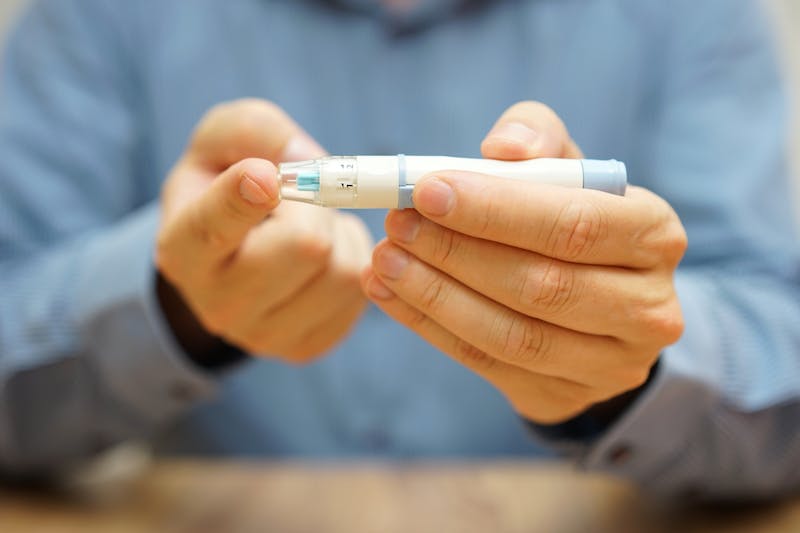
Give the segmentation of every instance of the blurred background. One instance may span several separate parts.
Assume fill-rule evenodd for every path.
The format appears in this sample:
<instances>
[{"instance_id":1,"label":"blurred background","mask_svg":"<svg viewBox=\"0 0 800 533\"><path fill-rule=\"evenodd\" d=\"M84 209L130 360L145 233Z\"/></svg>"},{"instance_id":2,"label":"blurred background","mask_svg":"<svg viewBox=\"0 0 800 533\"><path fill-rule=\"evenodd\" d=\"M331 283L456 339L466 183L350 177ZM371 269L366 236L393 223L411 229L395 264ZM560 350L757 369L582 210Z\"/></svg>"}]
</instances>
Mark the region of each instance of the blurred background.
<instances>
[{"instance_id":1,"label":"blurred background","mask_svg":"<svg viewBox=\"0 0 800 533\"><path fill-rule=\"evenodd\" d=\"M800 206L800 3L796 0L762 0L774 16L777 36L780 43L787 74L792 84L795 97L793 104L794 110L794 129L793 150L795 166L795 199L796 205ZM32 0L0 0L0 43L4 41L6 32L16 16L25 4Z\"/></svg>"}]
</instances>

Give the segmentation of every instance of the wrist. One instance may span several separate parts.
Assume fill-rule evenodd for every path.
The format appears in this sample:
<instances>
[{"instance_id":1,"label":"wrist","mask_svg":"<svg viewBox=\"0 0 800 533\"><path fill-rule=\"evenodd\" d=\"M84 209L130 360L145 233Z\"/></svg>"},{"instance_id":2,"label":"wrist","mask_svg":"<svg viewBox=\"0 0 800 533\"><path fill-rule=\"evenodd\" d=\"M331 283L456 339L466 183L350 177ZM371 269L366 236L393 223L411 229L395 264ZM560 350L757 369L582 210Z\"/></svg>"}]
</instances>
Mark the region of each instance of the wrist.
<instances>
[{"instance_id":1,"label":"wrist","mask_svg":"<svg viewBox=\"0 0 800 533\"><path fill-rule=\"evenodd\" d=\"M566 421L556 424L541 424L527 420L538 432L548 438L573 440L589 442L598 437L614 424L646 390L653 381L658 372L659 360L651 368L647 381L639 387L623 393L608 400L595 404L579 415Z\"/></svg>"},{"instance_id":2,"label":"wrist","mask_svg":"<svg viewBox=\"0 0 800 533\"><path fill-rule=\"evenodd\" d=\"M241 349L228 343L207 331L193 313L178 290L157 270L156 279L156 292L158 302L167 323L175 339L186 355L188 359L201 368L212 371L219 371L246 360L246 355Z\"/></svg>"}]
</instances>

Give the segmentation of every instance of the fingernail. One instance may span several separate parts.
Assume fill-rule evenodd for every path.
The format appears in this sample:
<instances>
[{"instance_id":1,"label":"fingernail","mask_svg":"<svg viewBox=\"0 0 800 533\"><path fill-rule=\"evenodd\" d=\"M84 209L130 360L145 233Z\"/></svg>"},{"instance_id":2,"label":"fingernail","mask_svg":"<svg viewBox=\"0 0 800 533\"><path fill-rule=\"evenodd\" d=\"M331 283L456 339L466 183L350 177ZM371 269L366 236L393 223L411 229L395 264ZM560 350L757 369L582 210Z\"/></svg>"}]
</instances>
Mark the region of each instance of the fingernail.
<instances>
[{"instance_id":1,"label":"fingernail","mask_svg":"<svg viewBox=\"0 0 800 533\"><path fill-rule=\"evenodd\" d=\"M259 180L250 174L244 173L241 178L239 187L239 191L242 198L248 202L257 205L263 205L268 203L278 194L274 183L271 183L271 180Z\"/></svg>"},{"instance_id":2,"label":"fingernail","mask_svg":"<svg viewBox=\"0 0 800 533\"><path fill-rule=\"evenodd\" d=\"M420 227L421 217L418 212L412 209L406 209L392 211L387 218L386 228L388 237L393 240L408 244L412 243L416 238Z\"/></svg>"},{"instance_id":3,"label":"fingernail","mask_svg":"<svg viewBox=\"0 0 800 533\"><path fill-rule=\"evenodd\" d=\"M379 250L373 266L377 272L387 278L395 280L401 277L409 262L408 254L402 250L394 246L388 245Z\"/></svg>"},{"instance_id":4,"label":"fingernail","mask_svg":"<svg viewBox=\"0 0 800 533\"><path fill-rule=\"evenodd\" d=\"M424 213L435 216L443 216L451 211L455 203L455 193L452 187L444 181L436 177L432 177L424 180L415 187L414 200L415 208Z\"/></svg>"},{"instance_id":5,"label":"fingernail","mask_svg":"<svg viewBox=\"0 0 800 533\"><path fill-rule=\"evenodd\" d=\"M315 141L305 133L299 133L289 140L285 148L281 157L281 162L287 162L300 161L317 158L325 154L325 150Z\"/></svg>"},{"instance_id":6,"label":"fingernail","mask_svg":"<svg viewBox=\"0 0 800 533\"><path fill-rule=\"evenodd\" d=\"M392 298L396 295L391 290L376 277L372 276L367 284L367 292L369 296L382 300L387 300Z\"/></svg>"},{"instance_id":7,"label":"fingernail","mask_svg":"<svg viewBox=\"0 0 800 533\"><path fill-rule=\"evenodd\" d=\"M499 125L492 130L487 137L499 139L528 147L532 146L539 140L539 134L525 124L518 122L510 122Z\"/></svg>"}]
</instances>

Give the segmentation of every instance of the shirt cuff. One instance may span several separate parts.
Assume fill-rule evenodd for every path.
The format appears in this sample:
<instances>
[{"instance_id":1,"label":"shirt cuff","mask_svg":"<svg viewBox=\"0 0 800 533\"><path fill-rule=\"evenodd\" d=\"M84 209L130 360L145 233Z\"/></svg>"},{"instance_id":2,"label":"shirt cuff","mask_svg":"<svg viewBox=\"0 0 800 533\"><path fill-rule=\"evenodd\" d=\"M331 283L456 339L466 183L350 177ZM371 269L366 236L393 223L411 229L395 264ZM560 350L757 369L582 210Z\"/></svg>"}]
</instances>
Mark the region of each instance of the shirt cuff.
<instances>
[{"instance_id":1,"label":"shirt cuff","mask_svg":"<svg viewBox=\"0 0 800 533\"><path fill-rule=\"evenodd\" d=\"M675 492L687 476L684 467L696 463L691 456L693 452L692 439L709 420L718 401L718 380L722 379L721 366L715 354L719 354L719 347L714 345L713 309L706 309L706 302L714 301L708 294L712 287L698 280L680 276L677 280L679 294L692 295L682 302L687 331L676 345L666 348L659 359L658 368L649 384L614 423L589 439L580 437L586 434L581 431L561 431L553 433L534 425L530 426L534 438L545 445L576 458L582 468L607 472L630 479L657 492Z\"/></svg>"},{"instance_id":2,"label":"shirt cuff","mask_svg":"<svg viewBox=\"0 0 800 533\"><path fill-rule=\"evenodd\" d=\"M193 365L176 342L161 312L156 295L156 271L153 258L154 243L160 214L156 203L140 209L108 231L98 234L89 242L76 284L77 318L86 350L101 375L99 380L108 390L108 394L132 415L145 421L158 423L173 417L198 401L212 396L217 388L214 375Z\"/></svg>"}]
</instances>

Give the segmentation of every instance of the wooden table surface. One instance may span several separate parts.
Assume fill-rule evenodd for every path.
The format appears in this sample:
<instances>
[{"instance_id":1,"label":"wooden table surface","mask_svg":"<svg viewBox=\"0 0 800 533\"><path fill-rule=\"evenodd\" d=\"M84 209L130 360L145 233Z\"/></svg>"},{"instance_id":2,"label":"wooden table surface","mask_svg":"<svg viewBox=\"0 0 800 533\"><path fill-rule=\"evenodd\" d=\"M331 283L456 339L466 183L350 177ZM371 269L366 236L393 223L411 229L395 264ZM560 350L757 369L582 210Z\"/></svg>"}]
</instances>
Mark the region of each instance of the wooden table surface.
<instances>
[{"instance_id":1,"label":"wooden table surface","mask_svg":"<svg viewBox=\"0 0 800 533\"><path fill-rule=\"evenodd\" d=\"M157 462L125 489L104 488L101 494L79 498L8 489L0 490L0 533L33 532L125 533L130 532L342 532L569 532L616 533L661 531L734 532L800 532L800 500L756 506L678 510L654 505L628 485L609 478L579 474L564 465L537 462L499 463L328 464L183 460Z\"/></svg>"}]
</instances>

